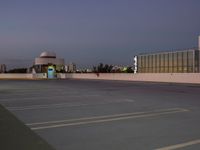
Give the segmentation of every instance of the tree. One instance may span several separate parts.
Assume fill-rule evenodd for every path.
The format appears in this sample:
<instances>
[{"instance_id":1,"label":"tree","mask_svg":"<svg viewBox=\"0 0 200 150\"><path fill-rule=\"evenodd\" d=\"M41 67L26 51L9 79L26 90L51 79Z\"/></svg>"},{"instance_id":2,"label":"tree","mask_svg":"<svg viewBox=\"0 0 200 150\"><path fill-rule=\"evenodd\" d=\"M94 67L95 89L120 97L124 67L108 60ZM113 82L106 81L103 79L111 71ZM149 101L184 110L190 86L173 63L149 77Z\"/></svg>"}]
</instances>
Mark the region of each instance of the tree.
<instances>
[{"instance_id":1,"label":"tree","mask_svg":"<svg viewBox=\"0 0 200 150\"><path fill-rule=\"evenodd\" d=\"M129 73L133 73L135 71L131 68L133 67L127 67L127 68L126 72Z\"/></svg>"},{"instance_id":2,"label":"tree","mask_svg":"<svg viewBox=\"0 0 200 150\"><path fill-rule=\"evenodd\" d=\"M104 71L104 67L103 63L100 63L97 68L99 69L97 70L99 73L103 73Z\"/></svg>"},{"instance_id":3,"label":"tree","mask_svg":"<svg viewBox=\"0 0 200 150\"><path fill-rule=\"evenodd\" d=\"M110 73L112 70L113 66L111 65L105 64L105 65L102 63L101 63L97 66L93 66L93 70L91 70L95 73Z\"/></svg>"},{"instance_id":4,"label":"tree","mask_svg":"<svg viewBox=\"0 0 200 150\"><path fill-rule=\"evenodd\" d=\"M27 68L15 68L10 70L9 69L8 73L27 73Z\"/></svg>"},{"instance_id":5,"label":"tree","mask_svg":"<svg viewBox=\"0 0 200 150\"><path fill-rule=\"evenodd\" d=\"M97 73L98 71L96 66L93 66L93 68L92 72Z\"/></svg>"}]
</instances>

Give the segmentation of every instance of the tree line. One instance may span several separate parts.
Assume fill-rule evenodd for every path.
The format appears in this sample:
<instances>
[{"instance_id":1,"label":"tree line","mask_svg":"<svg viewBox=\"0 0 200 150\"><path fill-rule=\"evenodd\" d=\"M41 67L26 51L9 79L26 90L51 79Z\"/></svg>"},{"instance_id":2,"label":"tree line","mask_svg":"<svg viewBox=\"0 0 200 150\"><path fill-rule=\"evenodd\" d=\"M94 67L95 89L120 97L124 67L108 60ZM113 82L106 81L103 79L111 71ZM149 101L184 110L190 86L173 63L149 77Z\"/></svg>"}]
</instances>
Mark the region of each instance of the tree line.
<instances>
[{"instance_id":1,"label":"tree line","mask_svg":"<svg viewBox=\"0 0 200 150\"><path fill-rule=\"evenodd\" d=\"M125 67L119 68L121 67L116 68L115 66L106 64L105 65L102 63L98 64L100 65L94 66L93 65L93 69L92 72L97 73L133 73L134 71L132 67L131 66Z\"/></svg>"},{"instance_id":2,"label":"tree line","mask_svg":"<svg viewBox=\"0 0 200 150\"><path fill-rule=\"evenodd\" d=\"M112 65L106 64L104 65L103 63L99 63L97 66L93 66L92 71L92 73L133 73L134 71L132 67L131 66L125 67L117 67ZM26 68L14 68L16 69L12 69L6 72L7 73L27 73L28 69ZM65 73L65 71L55 71L61 73ZM87 71L84 72L87 73Z\"/></svg>"}]
</instances>

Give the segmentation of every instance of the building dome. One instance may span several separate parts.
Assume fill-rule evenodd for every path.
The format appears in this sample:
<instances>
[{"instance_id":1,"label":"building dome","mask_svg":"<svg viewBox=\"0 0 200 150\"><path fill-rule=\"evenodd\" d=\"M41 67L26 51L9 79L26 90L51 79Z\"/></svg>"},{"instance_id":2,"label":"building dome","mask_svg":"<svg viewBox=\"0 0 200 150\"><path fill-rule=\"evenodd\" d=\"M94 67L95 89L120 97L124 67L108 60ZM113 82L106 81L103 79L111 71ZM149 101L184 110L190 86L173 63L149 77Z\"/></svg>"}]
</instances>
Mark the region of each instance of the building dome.
<instances>
[{"instance_id":1,"label":"building dome","mask_svg":"<svg viewBox=\"0 0 200 150\"><path fill-rule=\"evenodd\" d=\"M40 55L40 58L56 58L56 54L54 52L50 52L44 51L46 52L42 52Z\"/></svg>"}]
</instances>

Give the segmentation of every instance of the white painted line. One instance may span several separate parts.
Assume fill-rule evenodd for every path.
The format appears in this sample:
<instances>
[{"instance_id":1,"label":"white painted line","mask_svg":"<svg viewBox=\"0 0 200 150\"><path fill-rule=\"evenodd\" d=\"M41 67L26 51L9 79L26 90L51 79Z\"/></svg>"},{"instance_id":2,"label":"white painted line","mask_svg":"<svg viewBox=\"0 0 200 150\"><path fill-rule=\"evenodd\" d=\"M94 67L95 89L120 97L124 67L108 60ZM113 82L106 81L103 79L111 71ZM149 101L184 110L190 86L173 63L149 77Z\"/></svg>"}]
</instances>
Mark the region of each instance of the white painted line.
<instances>
[{"instance_id":1,"label":"white painted line","mask_svg":"<svg viewBox=\"0 0 200 150\"><path fill-rule=\"evenodd\" d=\"M19 107L7 107L7 109L17 111L29 110L38 109L42 109L55 108L70 107L78 107L82 106L99 105L111 104L120 103L128 103L126 102L130 103L135 101L134 100L130 100L124 99L126 100L109 100L104 102L92 103L66 103L52 104L36 105L29 106Z\"/></svg>"},{"instance_id":2,"label":"white painted line","mask_svg":"<svg viewBox=\"0 0 200 150\"><path fill-rule=\"evenodd\" d=\"M99 119L115 117L119 117L133 115L138 115L148 113L153 113L151 112L155 113L157 112L161 113L159 112L174 111L178 111L176 110L185 111L189 111L189 110L181 108L170 108L166 109L161 109L150 111L145 112L141 112L125 113L120 114L108 115L100 116L88 117L73 119L62 120L54 121L39 122L33 123L31 123L25 124L29 126L36 125L50 124L59 123L67 122L76 121L88 120L95 119Z\"/></svg>"},{"instance_id":3,"label":"white painted line","mask_svg":"<svg viewBox=\"0 0 200 150\"><path fill-rule=\"evenodd\" d=\"M179 109L175 110L174 110L163 112L152 112L148 114L139 114L129 115L121 114L117 115L113 118L114 117L110 118L106 117L107 118L100 119L98 119L103 117L95 118L93 118L97 120L86 120L86 121L83 119L79 119L80 122L63 123L52 125L41 126L35 127L31 127L32 130L38 130L54 128L63 127L72 126L81 125L97 123L109 122L123 120L131 119L135 118L139 118L150 117L164 115L178 113L188 111L190 110L182 109L177 110ZM29 125L31 125L30 123Z\"/></svg>"},{"instance_id":4,"label":"white painted line","mask_svg":"<svg viewBox=\"0 0 200 150\"><path fill-rule=\"evenodd\" d=\"M12 95L12 97L8 98L10 97L0 99L0 102L4 102L19 101L28 101L42 99L49 99L49 97L52 98L56 98L54 99L59 98L75 98L79 97L77 98L88 97L97 97L101 95L90 94L92 95L88 94L86 95L82 94L84 95L68 95L64 94L62 95L56 95L46 96L34 97L28 96L30 97L25 97L23 96L25 95L21 95L24 97L19 97L21 98L17 97L20 95Z\"/></svg>"},{"instance_id":5,"label":"white painted line","mask_svg":"<svg viewBox=\"0 0 200 150\"><path fill-rule=\"evenodd\" d=\"M200 144L200 139L196 140L195 140L183 143L174 145L161 148L155 149L158 150L173 150L178 149L189 146L193 145Z\"/></svg>"}]
</instances>

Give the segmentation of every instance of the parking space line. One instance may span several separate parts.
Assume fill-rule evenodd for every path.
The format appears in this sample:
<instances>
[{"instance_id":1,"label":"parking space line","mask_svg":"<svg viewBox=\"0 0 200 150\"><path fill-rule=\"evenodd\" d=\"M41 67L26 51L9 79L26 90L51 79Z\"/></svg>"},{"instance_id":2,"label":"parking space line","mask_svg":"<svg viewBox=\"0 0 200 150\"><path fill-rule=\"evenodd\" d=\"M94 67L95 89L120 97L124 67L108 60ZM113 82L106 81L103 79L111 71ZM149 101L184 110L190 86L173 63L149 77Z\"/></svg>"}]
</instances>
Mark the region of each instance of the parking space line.
<instances>
[{"instance_id":1,"label":"parking space line","mask_svg":"<svg viewBox=\"0 0 200 150\"><path fill-rule=\"evenodd\" d=\"M13 96L10 98L7 97L5 98L0 99L0 102L7 102L22 101L28 101L42 99L49 99L49 96L31 97L32 96L26 97L25 98L23 94L22 96L24 97L21 97L19 98L17 97L21 95L11 95ZM95 94L97 95L93 94L84 94L82 95L67 95L67 97L74 98L75 96L75 98L90 97L97 97L101 95ZM66 95L67 94L62 94L64 95L51 95L51 98L66 98Z\"/></svg>"},{"instance_id":2,"label":"parking space line","mask_svg":"<svg viewBox=\"0 0 200 150\"><path fill-rule=\"evenodd\" d=\"M128 113L112 115L102 116L93 117L74 119L57 121L53 121L37 123L30 123L26 125L28 125L30 126L32 130L38 130L54 128L63 127L80 125L98 123L109 122L123 120L138 118L150 117L163 115L172 114L189 111L190 110L179 108L174 108L170 109L156 110L149 112L142 112Z\"/></svg>"},{"instance_id":3,"label":"parking space line","mask_svg":"<svg viewBox=\"0 0 200 150\"><path fill-rule=\"evenodd\" d=\"M103 105L107 104L122 103L130 103L135 101L133 100L126 99L124 100L110 100L102 102L94 103L89 103L91 104L87 103L64 103L52 104L36 105L29 106L19 107L7 107L7 109L15 111L31 110L38 109L42 109L55 108L70 107L88 106L93 105Z\"/></svg>"},{"instance_id":4,"label":"parking space line","mask_svg":"<svg viewBox=\"0 0 200 150\"><path fill-rule=\"evenodd\" d=\"M174 145L161 148L155 149L158 150L174 150L185 147L193 145L200 144L200 139L196 140L195 140L183 143Z\"/></svg>"},{"instance_id":5,"label":"parking space line","mask_svg":"<svg viewBox=\"0 0 200 150\"><path fill-rule=\"evenodd\" d=\"M119 117L131 115L138 115L142 114L156 112L154 113L158 112L173 111L179 110L184 111L188 111L187 109L179 108L170 108L168 109L161 109L150 111L145 112L141 112L125 113L119 114L107 115L101 116L87 117L72 119L63 120L53 121L40 122L32 123L30 123L26 124L30 126L35 125L51 124L57 123L60 123L74 121L88 120L95 119L109 118L112 117Z\"/></svg>"}]
</instances>

